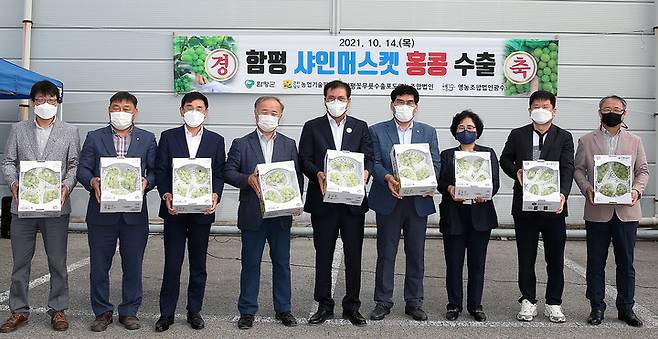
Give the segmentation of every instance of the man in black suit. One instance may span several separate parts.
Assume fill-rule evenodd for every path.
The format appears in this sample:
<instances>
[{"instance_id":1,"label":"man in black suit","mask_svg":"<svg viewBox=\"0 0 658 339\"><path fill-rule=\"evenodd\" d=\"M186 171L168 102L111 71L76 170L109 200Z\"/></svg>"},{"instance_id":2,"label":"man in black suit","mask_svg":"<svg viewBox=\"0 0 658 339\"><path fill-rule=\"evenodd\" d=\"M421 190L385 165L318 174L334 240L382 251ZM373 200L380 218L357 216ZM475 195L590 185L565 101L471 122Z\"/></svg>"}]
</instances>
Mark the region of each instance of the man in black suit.
<instances>
[{"instance_id":1,"label":"man in black suit","mask_svg":"<svg viewBox=\"0 0 658 339\"><path fill-rule=\"evenodd\" d=\"M564 252L566 237L566 227L565 218L568 213L566 201L571 189L574 172L574 146L571 134L552 123L557 111L555 107L556 99L552 92L538 91L531 95L529 100L531 124L512 130L508 137L500 158L500 166L508 176L515 180L513 192L512 214L514 221L518 254L520 299L521 309L517 316L519 321L532 321L537 314L536 305L536 279L534 267L536 259L539 234L541 233L544 247L548 278L546 290L546 304L544 315L557 324L567 320L561 310L562 296L564 288ZM522 212L523 189L523 160L540 160L559 161L560 187L560 208L555 212Z\"/></svg>"},{"instance_id":2,"label":"man in black suit","mask_svg":"<svg viewBox=\"0 0 658 339\"><path fill-rule=\"evenodd\" d=\"M311 220L314 233L314 245L316 252L316 277L314 293L314 299L319 303L318 310L309 320L309 324L320 324L333 317L334 301L331 294L331 275L333 255L339 231L344 246L345 262L346 294L343 300L343 318L350 320L356 326L366 326L366 320L359 312L361 302L359 298L360 290L362 244L363 240L365 214L368 210L368 203L365 197L361 206L352 206L344 204L323 203L324 182L326 178L324 171L324 160L327 149L332 149L363 153L365 167L364 176L366 184L373 167L373 154L371 140L367 124L363 121L347 115L350 104L351 87L344 82L337 80L326 84L324 88L324 98L327 114L306 122L303 128L299 145L299 153L302 170L309 180L304 210L311 214Z\"/></svg>"}]
</instances>

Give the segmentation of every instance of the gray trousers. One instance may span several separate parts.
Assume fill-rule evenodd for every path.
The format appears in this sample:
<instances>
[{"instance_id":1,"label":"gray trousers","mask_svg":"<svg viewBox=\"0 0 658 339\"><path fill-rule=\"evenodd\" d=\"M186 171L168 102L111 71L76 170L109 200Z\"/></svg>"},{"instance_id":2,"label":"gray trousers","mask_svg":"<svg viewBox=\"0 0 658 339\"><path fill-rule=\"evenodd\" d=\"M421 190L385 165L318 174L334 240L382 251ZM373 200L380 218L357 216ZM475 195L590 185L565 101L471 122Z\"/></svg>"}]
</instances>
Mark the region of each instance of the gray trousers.
<instances>
[{"instance_id":1,"label":"gray trousers","mask_svg":"<svg viewBox=\"0 0 658 339\"><path fill-rule=\"evenodd\" d=\"M69 308L69 299L67 265L67 247L69 215L52 218L18 218L17 214L12 214L11 229L11 242L13 261L13 272L12 270L9 304L12 313L22 313L29 314L28 296L31 267L31 263L35 250L37 231L41 232L47 257L50 276L50 291L48 303L49 310L63 310Z\"/></svg>"},{"instance_id":2,"label":"gray trousers","mask_svg":"<svg viewBox=\"0 0 658 339\"><path fill-rule=\"evenodd\" d=\"M407 307L419 307L423 305L424 293L423 287L425 239L428 217L419 217L415 209L414 197L405 197L397 202L396 207L390 215L376 214L377 232L377 256L374 297L374 302L383 304L388 307L393 307L392 299L394 287L396 258L401 231L403 232L406 261L406 267L404 283L404 299Z\"/></svg>"}]
</instances>

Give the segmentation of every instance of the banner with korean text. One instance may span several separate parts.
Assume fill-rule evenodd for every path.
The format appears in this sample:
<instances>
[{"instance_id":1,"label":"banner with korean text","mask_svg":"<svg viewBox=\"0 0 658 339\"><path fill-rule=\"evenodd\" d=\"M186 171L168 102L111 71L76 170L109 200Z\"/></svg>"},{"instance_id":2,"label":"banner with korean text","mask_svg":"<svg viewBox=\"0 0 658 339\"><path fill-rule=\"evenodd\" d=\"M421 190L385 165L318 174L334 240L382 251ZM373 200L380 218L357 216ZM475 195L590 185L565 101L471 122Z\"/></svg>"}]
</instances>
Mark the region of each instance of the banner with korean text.
<instances>
[{"instance_id":1,"label":"banner with korean text","mask_svg":"<svg viewBox=\"0 0 658 339\"><path fill-rule=\"evenodd\" d=\"M337 78L350 84L355 95L388 95L397 84L408 84L417 88L421 95L451 96L526 96L540 88L558 94L558 40L471 38L367 36L270 36L266 35L214 36L186 36L174 35L173 40L174 91L179 94L191 91L229 93L286 94L321 94L324 84Z\"/></svg>"}]
</instances>

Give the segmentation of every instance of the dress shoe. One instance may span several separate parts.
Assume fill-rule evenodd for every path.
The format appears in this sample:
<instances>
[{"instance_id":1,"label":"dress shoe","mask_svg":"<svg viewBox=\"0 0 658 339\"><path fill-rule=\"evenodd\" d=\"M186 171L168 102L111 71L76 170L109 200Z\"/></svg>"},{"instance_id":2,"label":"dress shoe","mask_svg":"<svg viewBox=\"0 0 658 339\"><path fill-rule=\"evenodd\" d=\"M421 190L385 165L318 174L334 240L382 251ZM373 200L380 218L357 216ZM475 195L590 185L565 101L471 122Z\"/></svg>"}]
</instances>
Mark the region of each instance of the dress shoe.
<instances>
[{"instance_id":1,"label":"dress shoe","mask_svg":"<svg viewBox=\"0 0 658 339\"><path fill-rule=\"evenodd\" d=\"M644 326L642 322L632 310L625 312L619 312L618 315L618 319L623 321L627 323L630 326L636 327L640 327Z\"/></svg>"},{"instance_id":2,"label":"dress shoe","mask_svg":"<svg viewBox=\"0 0 658 339\"><path fill-rule=\"evenodd\" d=\"M375 307L370 314L370 319L376 321L384 319L386 315L390 314L390 307L387 306L381 303L377 303Z\"/></svg>"},{"instance_id":3,"label":"dress shoe","mask_svg":"<svg viewBox=\"0 0 658 339\"><path fill-rule=\"evenodd\" d=\"M194 313L188 312L187 315L187 322L191 324L191 328L198 330L202 329L205 327L205 323L203 319L200 314L201 313Z\"/></svg>"},{"instance_id":4,"label":"dress shoe","mask_svg":"<svg viewBox=\"0 0 658 339\"><path fill-rule=\"evenodd\" d=\"M476 310L468 313L477 321L479 322L483 322L487 320L485 312L481 309Z\"/></svg>"},{"instance_id":5,"label":"dress shoe","mask_svg":"<svg viewBox=\"0 0 658 339\"><path fill-rule=\"evenodd\" d=\"M174 317L173 315L171 316L160 316L155 325L155 331L158 332L163 332L168 330L170 326L174 323Z\"/></svg>"},{"instance_id":6,"label":"dress shoe","mask_svg":"<svg viewBox=\"0 0 658 339\"><path fill-rule=\"evenodd\" d=\"M60 310L58 311L53 311L51 315L51 324L52 328L56 331L66 331L69 327L69 323L65 315L64 310Z\"/></svg>"},{"instance_id":7,"label":"dress shoe","mask_svg":"<svg viewBox=\"0 0 658 339\"><path fill-rule=\"evenodd\" d=\"M284 326L291 327L297 326L297 324L298 324L296 319L291 312L280 312L276 313L275 318L276 320L280 320Z\"/></svg>"},{"instance_id":8,"label":"dress shoe","mask_svg":"<svg viewBox=\"0 0 658 339\"><path fill-rule=\"evenodd\" d=\"M113 322L112 313L112 311L109 311L97 316L91 326L91 330L95 332L102 332L106 330L109 325Z\"/></svg>"},{"instance_id":9,"label":"dress shoe","mask_svg":"<svg viewBox=\"0 0 658 339\"><path fill-rule=\"evenodd\" d=\"M358 326L364 326L367 324L366 319L362 316L358 310L351 311L345 310L343 312L343 319L346 319L350 321L353 325Z\"/></svg>"},{"instance_id":10,"label":"dress shoe","mask_svg":"<svg viewBox=\"0 0 658 339\"><path fill-rule=\"evenodd\" d=\"M334 314L333 311L322 308L321 308L309 318L308 323L312 325L322 324L323 323L327 320L333 318Z\"/></svg>"},{"instance_id":11,"label":"dress shoe","mask_svg":"<svg viewBox=\"0 0 658 339\"><path fill-rule=\"evenodd\" d=\"M239 329L244 329L242 330L250 329L253 325L254 319L254 315L248 314L244 314L246 315L241 315L238 321L237 325Z\"/></svg>"},{"instance_id":12,"label":"dress shoe","mask_svg":"<svg viewBox=\"0 0 658 339\"><path fill-rule=\"evenodd\" d=\"M28 318L27 314L21 313L13 313L0 328L0 333L9 333L14 331L19 328L28 323Z\"/></svg>"},{"instance_id":13,"label":"dress shoe","mask_svg":"<svg viewBox=\"0 0 658 339\"><path fill-rule=\"evenodd\" d=\"M136 330L140 328L141 328L140 322L138 318L135 316L119 316L119 323L123 325L128 330Z\"/></svg>"},{"instance_id":14,"label":"dress shoe","mask_svg":"<svg viewBox=\"0 0 658 339\"><path fill-rule=\"evenodd\" d=\"M456 320L459 316L460 312L458 309L450 309L448 310L447 311L445 317L447 320L452 321Z\"/></svg>"},{"instance_id":15,"label":"dress shoe","mask_svg":"<svg viewBox=\"0 0 658 339\"><path fill-rule=\"evenodd\" d=\"M600 325L602 322L604 318L604 313L602 310L596 309L592 309L590 314L587 319L587 323L591 325Z\"/></svg>"},{"instance_id":16,"label":"dress shoe","mask_svg":"<svg viewBox=\"0 0 658 339\"><path fill-rule=\"evenodd\" d=\"M405 307L405 314L410 315L414 320L419 321L426 321L428 318L426 313L422 309L420 306L414 306L412 307Z\"/></svg>"}]
</instances>

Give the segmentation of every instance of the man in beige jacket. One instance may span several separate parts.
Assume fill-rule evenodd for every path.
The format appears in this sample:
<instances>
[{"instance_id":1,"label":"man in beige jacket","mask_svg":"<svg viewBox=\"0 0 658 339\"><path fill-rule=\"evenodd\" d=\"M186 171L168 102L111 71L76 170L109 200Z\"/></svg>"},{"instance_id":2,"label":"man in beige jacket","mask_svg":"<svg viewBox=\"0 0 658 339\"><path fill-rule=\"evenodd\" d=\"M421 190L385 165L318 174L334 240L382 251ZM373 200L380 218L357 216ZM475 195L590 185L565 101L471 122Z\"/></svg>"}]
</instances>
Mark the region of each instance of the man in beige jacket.
<instances>
[{"instance_id":1,"label":"man in beige jacket","mask_svg":"<svg viewBox=\"0 0 658 339\"><path fill-rule=\"evenodd\" d=\"M604 301L605 293L605 269L609 245L612 240L616 264L616 283L618 291L616 302L619 319L634 327L642 327L642 321L633 313L635 282L635 273L633 265L635 240L639 220L642 216L639 200L648 182L649 176L648 166L643 145L639 137L621 128L626 114L626 102L623 98L613 95L602 98L599 104L600 127L579 139L575 160L575 180L582 193L586 196L584 214L587 236L587 284L586 297L590 300L591 312L587 320L590 325L598 325L603 321L606 305ZM607 204L594 204L594 155L630 155L632 159L632 201L630 205Z\"/></svg>"}]
</instances>

